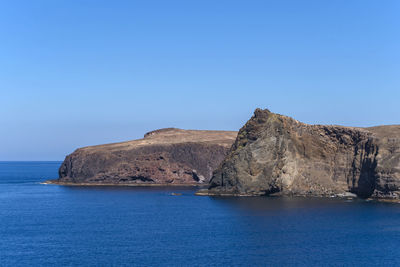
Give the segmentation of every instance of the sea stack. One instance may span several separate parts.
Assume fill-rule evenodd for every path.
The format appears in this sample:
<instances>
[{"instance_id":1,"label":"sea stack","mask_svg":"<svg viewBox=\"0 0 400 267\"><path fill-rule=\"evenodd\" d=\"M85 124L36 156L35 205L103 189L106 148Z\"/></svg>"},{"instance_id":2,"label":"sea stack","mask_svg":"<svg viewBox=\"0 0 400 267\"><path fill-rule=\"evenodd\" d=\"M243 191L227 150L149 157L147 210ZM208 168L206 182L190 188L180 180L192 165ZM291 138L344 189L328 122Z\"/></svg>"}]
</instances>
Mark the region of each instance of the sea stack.
<instances>
[{"instance_id":1,"label":"sea stack","mask_svg":"<svg viewBox=\"0 0 400 267\"><path fill-rule=\"evenodd\" d=\"M51 183L71 185L190 185L207 184L211 178L213 170L218 166L227 154L238 132L228 131L185 130L173 128L167 128L146 133L143 139L124 142L79 148L71 154L66 157L59 170L59 179L47 182Z\"/></svg>"},{"instance_id":2,"label":"sea stack","mask_svg":"<svg viewBox=\"0 0 400 267\"><path fill-rule=\"evenodd\" d=\"M240 130L236 140L229 153L220 166L213 174L208 190L199 191L198 195L235 195L239 196L266 195L336 196L353 193L362 198L400 198L400 125L381 126L366 128L349 127L326 125L307 125L289 117L273 113L268 110L257 109L252 117Z\"/></svg>"}]
</instances>

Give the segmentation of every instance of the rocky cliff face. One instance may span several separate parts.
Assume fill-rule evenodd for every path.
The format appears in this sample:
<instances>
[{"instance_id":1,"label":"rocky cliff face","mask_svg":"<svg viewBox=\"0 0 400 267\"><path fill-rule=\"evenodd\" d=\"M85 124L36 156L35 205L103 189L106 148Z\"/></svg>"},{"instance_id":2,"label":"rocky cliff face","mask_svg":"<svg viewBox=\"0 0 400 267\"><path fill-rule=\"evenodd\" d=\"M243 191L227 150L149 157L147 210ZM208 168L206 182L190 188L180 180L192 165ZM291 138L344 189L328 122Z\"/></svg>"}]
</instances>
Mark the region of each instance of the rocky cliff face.
<instances>
[{"instance_id":1,"label":"rocky cliff face","mask_svg":"<svg viewBox=\"0 0 400 267\"><path fill-rule=\"evenodd\" d=\"M218 169L214 173L208 189L198 193L213 195L269 195L273 194L284 195L327 196L351 192L361 197L400 198L400 125L384 126L368 128L358 128L337 126L311 125L305 124L291 118L264 110L257 109L252 117L239 132L238 136L229 153Z\"/></svg>"},{"instance_id":2,"label":"rocky cliff face","mask_svg":"<svg viewBox=\"0 0 400 267\"><path fill-rule=\"evenodd\" d=\"M184 130L171 128L148 132L143 139L119 143L87 147L78 149L66 157L59 170L59 179L51 182L62 184L199 184L208 183L213 171L225 157L236 137L237 132Z\"/></svg>"}]
</instances>

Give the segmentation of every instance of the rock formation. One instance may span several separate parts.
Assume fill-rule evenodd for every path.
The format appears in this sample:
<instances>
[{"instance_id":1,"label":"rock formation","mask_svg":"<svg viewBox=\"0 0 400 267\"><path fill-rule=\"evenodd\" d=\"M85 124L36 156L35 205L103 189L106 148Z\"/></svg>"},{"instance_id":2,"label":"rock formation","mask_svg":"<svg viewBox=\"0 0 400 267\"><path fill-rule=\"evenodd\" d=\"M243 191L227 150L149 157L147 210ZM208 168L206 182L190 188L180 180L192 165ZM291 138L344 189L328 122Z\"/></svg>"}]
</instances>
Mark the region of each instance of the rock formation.
<instances>
[{"instance_id":1,"label":"rock formation","mask_svg":"<svg viewBox=\"0 0 400 267\"><path fill-rule=\"evenodd\" d=\"M252 117L240 130L236 140L229 153L220 166L214 173L208 189L199 191L198 195L284 195L325 196L345 194L350 192L364 198L372 197L381 198L400 198L400 125L382 126L368 128L316 125L307 125L289 117L273 113L268 110L257 109Z\"/></svg>"},{"instance_id":2,"label":"rock formation","mask_svg":"<svg viewBox=\"0 0 400 267\"><path fill-rule=\"evenodd\" d=\"M208 183L213 171L225 157L236 137L237 132L223 131L212 131L184 130L172 128L168 128L147 133L142 139L125 142L80 148L66 157L59 170L59 179L50 181L49 183L67 184L114 185L157 184L199 184Z\"/></svg>"}]
</instances>

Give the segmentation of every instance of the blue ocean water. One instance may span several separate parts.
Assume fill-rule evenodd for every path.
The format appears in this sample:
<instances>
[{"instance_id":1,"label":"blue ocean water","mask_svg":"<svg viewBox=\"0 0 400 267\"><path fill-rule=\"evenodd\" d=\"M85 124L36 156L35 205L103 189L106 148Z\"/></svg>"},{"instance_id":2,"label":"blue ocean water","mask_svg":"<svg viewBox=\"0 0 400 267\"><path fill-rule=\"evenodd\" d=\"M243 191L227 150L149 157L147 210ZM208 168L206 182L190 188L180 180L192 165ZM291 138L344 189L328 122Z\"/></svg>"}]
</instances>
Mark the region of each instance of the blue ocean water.
<instances>
[{"instance_id":1,"label":"blue ocean water","mask_svg":"<svg viewBox=\"0 0 400 267\"><path fill-rule=\"evenodd\" d=\"M222 266L361 266L378 265L393 266L400 265L400 204L369 202L362 200L249 197L245 198L194 196L195 188L137 187L71 187L39 184L44 180L57 177L57 172L60 162L0 162L0 266ZM174 192L183 194L178 196L170 195Z\"/></svg>"}]
</instances>

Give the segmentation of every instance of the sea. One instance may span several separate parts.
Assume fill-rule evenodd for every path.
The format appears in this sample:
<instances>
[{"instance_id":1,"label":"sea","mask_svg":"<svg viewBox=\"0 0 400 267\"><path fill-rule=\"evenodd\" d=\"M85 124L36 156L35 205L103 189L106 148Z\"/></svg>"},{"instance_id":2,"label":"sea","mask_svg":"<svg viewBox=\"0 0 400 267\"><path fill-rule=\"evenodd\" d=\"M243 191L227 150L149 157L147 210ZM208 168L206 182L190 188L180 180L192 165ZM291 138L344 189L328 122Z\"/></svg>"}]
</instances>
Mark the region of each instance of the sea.
<instances>
[{"instance_id":1,"label":"sea","mask_svg":"<svg viewBox=\"0 0 400 267\"><path fill-rule=\"evenodd\" d=\"M369 201L360 199L257 197L219 197L195 196L196 187L116 187L62 186L41 184L44 180L57 178L57 172L61 162L0 162L0 266L400 266L400 204Z\"/></svg>"}]
</instances>

